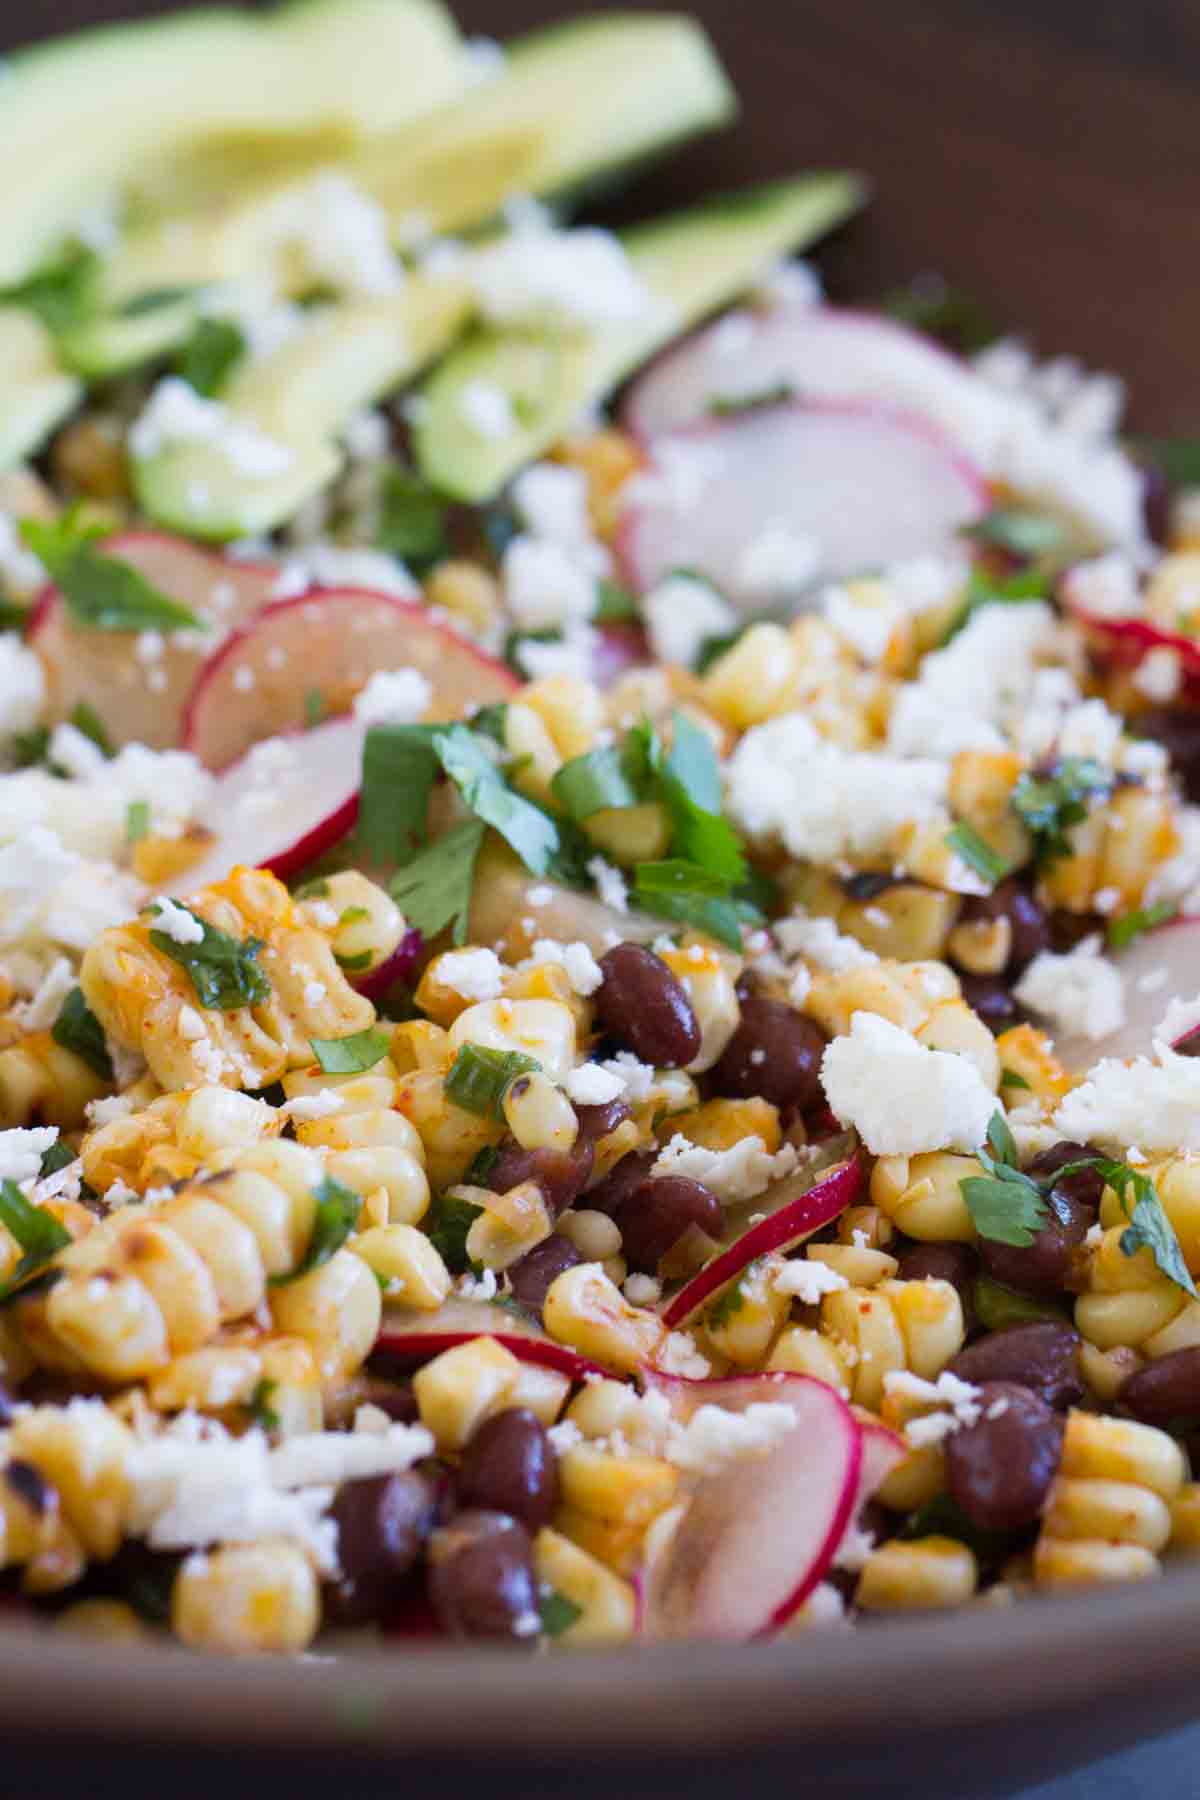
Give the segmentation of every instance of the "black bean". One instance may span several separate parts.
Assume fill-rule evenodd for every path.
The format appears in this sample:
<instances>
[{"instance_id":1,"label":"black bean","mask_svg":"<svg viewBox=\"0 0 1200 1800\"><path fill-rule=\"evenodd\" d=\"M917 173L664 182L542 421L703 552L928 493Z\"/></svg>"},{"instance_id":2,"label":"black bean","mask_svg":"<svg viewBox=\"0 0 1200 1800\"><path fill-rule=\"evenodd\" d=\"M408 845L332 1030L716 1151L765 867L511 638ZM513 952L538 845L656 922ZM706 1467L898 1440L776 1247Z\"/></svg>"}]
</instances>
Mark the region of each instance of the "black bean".
<instances>
[{"instance_id":1,"label":"black bean","mask_svg":"<svg viewBox=\"0 0 1200 1800\"><path fill-rule=\"evenodd\" d=\"M622 1235L622 1252L630 1268L653 1275L662 1259L692 1227L712 1239L719 1240L724 1230L724 1210L718 1197L700 1183L687 1177L666 1175L646 1180L629 1195L614 1216Z\"/></svg>"},{"instance_id":2,"label":"black bean","mask_svg":"<svg viewBox=\"0 0 1200 1800\"><path fill-rule=\"evenodd\" d=\"M1103 931L1105 921L1090 913L1078 913L1063 909L1057 909L1049 915L1050 947L1055 953L1066 954L1073 950L1086 938L1095 934L1098 930Z\"/></svg>"},{"instance_id":3,"label":"black bean","mask_svg":"<svg viewBox=\"0 0 1200 1800\"><path fill-rule=\"evenodd\" d=\"M6 1428L12 1423L16 1404L16 1398L6 1384L0 1381L0 1428Z\"/></svg>"},{"instance_id":4,"label":"black bean","mask_svg":"<svg viewBox=\"0 0 1200 1800\"><path fill-rule=\"evenodd\" d=\"M371 1356L368 1379L354 1392L355 1405L368 1404L378 1407L395 1423L414 1424L419 1422L419 1410L415 1394L406 1371L401 1374L387 1351Z\"/></svg>"},{"instance_id":5,"label":"black bean","mask_svg":"<svg viewBox=\"0 0 1200 1800\"><path fill-rule=\"evenodd\" d=\"M1136 1419L1149 1425L1179 1429L1200 1418L1200 1347L1191 1347L1167 1355L1150 1362L1127 1378L1118 1395L1119 1404Z\"/></svg>"},{"instance_id":6,"label":"black bean","mask_svg":"<svg viewBox=\"0 0 1200 1800\"><path fill-rule=\"evenodd\" d=\"M4 1478L10 1490L36 1517L48 1512L57 1505L57 1491L33 1464L22 1460L11 1460L4 1466Z\"/></svg>"},{"instance_id":7,"label":"black bean","mask_svg":"<svg viewBox=\"0 0 1200 1800\"><path fill-rule=\"evenodd\" d=\"M1078 1364L1080 1337L1068 1323L1048 1320L1026 1323L992 1333L956 1354L948 1366L953 1375L976 1384L996 1381L1028 1387L1054 1410L1064 1410L1083 1398L1084 1388Z\"/></svg>"},{"instance_id":8,"label":"black bean","mask_svg":"<svg viewBox=\"0 0 1200 1800\"><path fill-rule=\"evenodd\" d=\"M1096 1152L1087 1145L1065 1140L1057 1143L1038 1153L1029 1163L1027 1173L1042 1178L1052 1175L1067 1165L1095 1157ZM1080 1170L1056 1183L1054 1191L1090 1208L1093 1215L1099 1207L1105 1183L1099 1170L1094 1167Z\"/></svg>"},{"instance_id":9,"label":"black bean","mask_svg":"<svg viewBox=\"0 0 1200 1800\"><path fill-rule=\"evenodd\" d=\"M1139 467L1142 483L1142 513L1146 532L1152 542L1161 547L1167 547L1170 540L1170 519L1172 507L1172 494L1171 487L1162 468L1153 461L1143 460Z\"/></svg>"},{"instance_id":10,"label":"black bean","mask_svg":"<svg viewBox=\"0 0 1200 1800\"><path fill-rule=\"evenodd\" d=\"M979 1396L980 1415L976 1423L959 1428L945 1441L946 1490L974 1525L985 1531L1016 1531L1037 1521L1060 1463L1063 1425L1061 1418L1031 1389L1001 1380L984 1383Z\"/></svg>"},{"instance_id":11,"label":"black bean","mask_svg":"<svg viewBox=\"0 0 1200 1800\"><path fill-rule=\"evenodd\" d=\"M601 1104L575 1106L580 1138L592 1145L609 1135L621 1125L633 1117L632 1110L623 1100L617 1099Z\"/></svg>"},{"instance_id":12,"label":"black bean","mask_svg":"<svg viewBox=\"0 0 1200 1800\"><path fill-rule=\"evenodd\" d=\"M503 1194L531 1180L541 1190L551 1215L556 1218L576 1199L590 1178L594 1162L593 1144L580 1134L569 1152L545 1148L526 1150L511 1140L501 1146L496 1160L487 1172L485 1183L489 1191Z\"/></svg>"},{"instance_id":13,"label":"black bean","mask_svg":"<svg viewBox=\"0 0 1200 1800\"><path fill-rule=\"evenodd\" d=\"M483 1421L466 1446L456 1482L460 1505L512 1514L533 1533L549 1521L558 1500L557 1458L543 1425L529 1408L508 1408Z\"/></svg>"},{"instance_id":14,"label":"black bean","mask_svg":"<svg viewBox=\"0 0 1200 1800\"><path fill-rule=\"evenodd\" d=\"M976 1253L969 1245L955 1243L916 1243L898 1253L899 1277L906 1280L932 1278L950 1282L958 1292L962 1306L967 1336L975 1330L977 1324L973 1301L973 1290L978 1264Z\"/></svg>"},{"instance_id":15,"label":"black bean","mask_svg":"<svg viewBox=\"0 0 1200 1800\"><path fill-rule=\"evenodd\" d=\"M981 1237L978 1248L984 1265L993 1278L1018 1292L1051 1299L1063 1292L1078 1290L1084 1263L1081 1247L1096 1217L1093 1209L1057 1188L1047 1197L1047 1222L1037 1230L1028 1246L1016 1246Z\"/></svg>"},{"instance_id":16,"label":"black bean","mask_svg":"<svg viewBox=\"0 0 1200 1800\"><path fill-rule=\"evenodd\" d=\"M785 1002L756 994L743 1003L738 1027L712 1072L708 1084L715 1094L732 1097L762 1097L784 1110L804 1111L820 1097L819 1071L826 1040L819 1027Z\"/></svg>"},{"instance_id":17,"label":"black bean","mask_svg":"<svg viewBox=\"0 0 1200 1800\"><path fill-rule=\"evenodd\" d=\"M1003 971L1012 977L1017 976L1036 955L1049 947L1050 935L1045 912L1025 887L1015 877L1002 882L986 896L971 896L964 904L960 920L965 924L1006 920L1009 926L1010 945Z\"/></svg>"},{"instance_id":18,"label":"black bean","mask_svg":"<svg viewBox=\"0 0 1200 1800\"><path fill-rule=\"evenodd\" d=\"M1021 1012L1008 986L1000 978L975 975L963 972L959 975L962 997L967 1004L983 1021L993 1033L999 1033L1018 1021Z\"/></svg>"},{"instance_id":19,"label":"black bean","mask_svg":"<svg viewBox=\"0 0 1200 1800\"><path fill-rule=\"evenodd\" d=\"M567 1269L578 1265L584 1260L569 1239L554 1233L537 1245L509 1268L508 1272L512 1293L519 1302L540 1318L548 1290L556 1278Z\"/></svg>"},{"instance_id":20,"label":"black bean","mask_svg":"<svg viewBox=\"0 0 1200 1800\"><path fill-rule=\"evenodd\" d=\"M491 1639L534 1644L537 1635L538 1615L530 1536L520 1522L502 1513L474 1510L458 1513L450 1524L435 1533L429 1544L429 1590L431 1602L445 1630L454 1637Z\"/></svg>"},{"instance_id":21,"label":"black bean","mask_svg":"<svg viewBox=\"0 0 1200 1800\"><path fill-rule=\"evenodd\" d=\"M327 1593L328 1611L342 1623L359 1623L387 1613L416 1562L435 1523L438 1496L434 1483L415 1470L350 1481L341 1486L330 1510L338 1528L338 1557L340 1576Z\"/></svg>"},{"instance_id":22,"label":"black bean","mask_svg":"<svg viewBox=\"0 0 1200 1800\"><path fill-rule=\"evenodd\" d=\"M586 1208L614 1216L626 1199L645 1181L658 1155L656 1150L630 1152L620 1159L602 1180L587 1191Z\"/></svg>"},{"instance_id":23,"label":"black bean","mask_svg":"<svg viewBox=\"0 0 1200 1800\"><path fill-rule=\"evenodd\" d=\"M698 1055L701 1045L701 1033L692 1004L681 982L661 958L642 946L624 942L608 951L599 961L604 980L595 997L596 1015L602 1027L616 1036L641 1060L656 1067L683 1067Z\"/></svg>"},{"instance_id":24,"label":"black bean","mask_svg":"<svg viewBox=\"0 0 1200 1800\"><path fill-rule=\"evenodd\" d=\"M1137 715L1135 728L1139 736L1148 738L1162 746L1168 753L1172 767L1178 775L1187 799L1195 803L1200 801L1200 709L1193 707L1172 707L1166 706L1147 710Z\"/></svg>"}]
</instances>

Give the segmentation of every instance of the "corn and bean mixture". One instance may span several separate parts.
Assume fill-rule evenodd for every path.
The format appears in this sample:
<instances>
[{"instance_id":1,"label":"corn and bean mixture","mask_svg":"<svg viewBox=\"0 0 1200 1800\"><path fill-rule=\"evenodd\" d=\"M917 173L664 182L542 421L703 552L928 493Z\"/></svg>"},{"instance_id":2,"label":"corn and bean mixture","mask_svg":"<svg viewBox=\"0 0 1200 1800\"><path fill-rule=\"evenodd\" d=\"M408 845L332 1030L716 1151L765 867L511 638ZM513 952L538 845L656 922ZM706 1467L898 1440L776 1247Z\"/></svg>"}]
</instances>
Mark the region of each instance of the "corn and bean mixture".
<instances>
[{"instance_id":1,"label":"corn and bean mixture","mask_svg":"<svg viewBox=\"0 0 1200 1800\"><path fill-rule=\"evenodd\" d=\"M573 1649L676 1637L756 1638L1159 1575L1200 1540L1200 1007L1200 525L1194 501L1137 467L1119 440L1120 383L1000 340L967 362L889 321L826 306L807 263L756 268L648 320L646 291L674 239L564 230L526 193L454 212L414 258L385 204L322 174L323 232L276 230L267 305L213 289L179 344L89 376L105 332L163 331L196 287L80 315L156 242L134 216L87 250L88 285L27 286L5 302L75 370L64 408L0 470L0 1581L9 1606L56 1630L229 1653L298 1653L355 1632ZM457 350L419 393L395 347L336 436L304 437L327 339L369 348L390 307L456 282L445 345L476 315L488 328L466 345L487 375L459 388L461 486L429 447ZM172 489L173 454L225 457L262 529L179 529L178 508L209 505L208 477ZM546 336L586 381L558 428L533 441ZM758 445L777 430L804 525L758 512ZM909 447L937 504L905 491L886 409L925 420ZM683 327L733 299L733 309L613 400L613 388ZM321 475L293 504L261 489L308 456ZM292 360L301 398L251 411ZM452 237L492 218L503 200L509 236Z\"/></svg>"}]
</instances>

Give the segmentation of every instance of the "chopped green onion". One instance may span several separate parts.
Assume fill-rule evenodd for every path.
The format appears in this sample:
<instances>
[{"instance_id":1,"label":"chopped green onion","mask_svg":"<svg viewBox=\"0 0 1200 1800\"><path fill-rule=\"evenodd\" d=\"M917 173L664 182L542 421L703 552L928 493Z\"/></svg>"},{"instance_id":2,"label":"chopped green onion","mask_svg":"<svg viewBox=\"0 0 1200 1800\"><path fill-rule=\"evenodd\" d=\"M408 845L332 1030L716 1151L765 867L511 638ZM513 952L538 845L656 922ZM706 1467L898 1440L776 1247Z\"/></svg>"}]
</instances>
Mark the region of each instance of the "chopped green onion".
<instances>
[{"instance_id":1,"label":"chopped green onion","mask_svg":"<svg viewBox=\"0 0 1200 1800\"><path fill-rule=\"evenodd\" d=\"M1106 938L1109 948L1116 950L1126 947L1142 935L1171 920L1177 916L1179 909L1175 902L1163 901L1146 908L1132 911L1109 921L1106 931Z\"/></svg>"},{"instance_id":2,"label":"chopped green onion","mask_svg":"<svg viewBox=\"0 0 1200 1800\"><path fill-rule=\"evenodd\" d=\"M270 982L256 960L265 944L254 936L241 942L185 908L203 929L204 937L198 942L181 943L162 930L150 928L150 942L188 972L200 1004L205 1008L223 1011L234 1011L268 1001L271 993Z\"/></svg>"},{"instance_id":3,"label":"chopped green onion","mask_svg":"<svg viewBox=\"0 0 1200 1800\"><path fill-rule=\"evenodd\" d=\"M460 1048L445 1078L445 1094L452 1102L464 1110L480 1116L493 1115L499 1117L506 1091L519 1076L540 1070L541 1065L536 1059L519 1052L504 1051L467 1042Z\"/></svg>"},{"instance_id":4,"label":"chopped green onion","mask_svg":"<svg viewBox=\"0 0 1200 1800\"><path fill-rule=\"evenodd\" d=\"M102 1026L87 1004L80 987L76 986L68 992L57 1018L51 1028L51 1035L54 1041L80 1058L102 1080L111 1081L115 1075Z\"/></svg>"},{"instance_id":5,"label":"chopped green onion","mask_svg":"<svg viewBox=\"0 0 1200 1800\"><path fill-rule=\"evenodd\" d=\"M126 812L126 841L131 846L142 840L148 834L150 823L150 807L148 802L143 799L129 802Z\"/></svg>"},{"instance_id":6,"label":"chopped green onion","mask_svg":"<svg viewBox=\"0 0 1200 1800\"><path fill-rule=\"evenodd\" d=\"M23 1253L0 1292L0 1298L6 1298L26 1282L42 1272L55 1255L71 1243L71 1235L51 1212L29 1200L14 1181L6 1178L0 1181L0 1223L16 1242Z\"/></svg>"},{"instance_id":7,"label":"chopped green onion","mask_svg":"<svg viewBox=\"0 0 1200 1800\"><path fill-rule=\"evenodd\" d=\"M1004 879L1009 872L1009 864L968 822L961 821L945 834L945 845L992 886Z\"/></svg>"}]
</instances>

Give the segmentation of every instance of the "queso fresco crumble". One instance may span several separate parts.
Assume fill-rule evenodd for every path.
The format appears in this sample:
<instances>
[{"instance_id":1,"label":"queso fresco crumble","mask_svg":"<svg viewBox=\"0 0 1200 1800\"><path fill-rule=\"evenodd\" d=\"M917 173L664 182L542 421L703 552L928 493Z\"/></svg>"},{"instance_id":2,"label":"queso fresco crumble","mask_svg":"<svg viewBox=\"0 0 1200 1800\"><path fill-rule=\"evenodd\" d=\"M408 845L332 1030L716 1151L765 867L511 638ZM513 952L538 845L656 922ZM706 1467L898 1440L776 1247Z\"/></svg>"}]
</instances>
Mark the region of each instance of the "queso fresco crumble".
<instances>
[{"instance_id":1,"label":"queso fresco crumble","mask_svg":"<svg viewBox=\"0 0 1200 1800\"><path fill-rule=\"evenodd\" d=\"M679 16L597 14L504 47L465 44L434 4L315 0L304 16L212 14L27 53L0 92L0 117L31 178L0 204L0 802L0 1569L13 1608L53 1628L223 1652L300 1652L344 1629L544 1648L774 1635L1164 1574L1200 1540L1200 660L1200 529L1195 501L1134 462L1120 438L1121 383L1000 338L971 355L891 315L829 305L802 253L861 203L853 176L803 176L614 234L571 218L565 195L732 115L735 99L702 32ZM98 196L87 142L39 155L46 94L88 53L98 88L128 92ZM516 123L541 149L513 187L483 146ZM248 167L245 145L268 130L278 153Z\"/></svg>"}]
</instances>

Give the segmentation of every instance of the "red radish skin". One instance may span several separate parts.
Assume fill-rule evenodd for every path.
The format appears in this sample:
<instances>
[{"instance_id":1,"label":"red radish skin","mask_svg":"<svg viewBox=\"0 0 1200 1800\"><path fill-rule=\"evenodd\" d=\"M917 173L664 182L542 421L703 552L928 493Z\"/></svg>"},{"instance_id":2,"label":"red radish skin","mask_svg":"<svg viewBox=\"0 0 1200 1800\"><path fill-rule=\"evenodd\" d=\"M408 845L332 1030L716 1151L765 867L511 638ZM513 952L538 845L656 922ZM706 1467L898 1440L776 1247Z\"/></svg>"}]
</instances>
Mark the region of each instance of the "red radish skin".
<instances>
[{"instance_id":1,"label":"red radish skin","mask_svg":"<svg viewBox=\"0 0 1200 1800\"><path fill-rule=\"evenodd\" d=\"M191 644L166 634L160 658L142 662L135 654L135 634L94 629L77 624L56 588L44 589L34 608L26 636L46 668L50 720L66 719L80 703L91 706L116 746L137 741L159 749L178 744L185 702L200 669L212 655L212 643ZM107 538L102 545L103 553L132 565L162 592L184 604L216 630L237 628L269 602L279 572L272 565L229 560L180 538L153 532L127 532Z\"/></svg>"},{"instance_id":2,"label":"red radish skin","mask_svg":"<svg viewBox=\"0 0 1200 1800\"><path fill-rule=\"evenodd\" d=\"M1147 618L1141 616L1109 617L1089 610L1078 597L1072 571L1068 571L1060 585L1061 598L1068 611L1090 636L1094 647L1112 666L1124 669L1136 668L1152 650L1169 649L1178 657L1186 689L1193 692L1200 686L1200 645L1193 639L1169 631Z\"/></svg>"},{"instance_id":3,"label":"red radish skin","mask_svg":"<svg viewBox=\"0 0 1200 1800\"><path fill-rule=\"evenodd\" d=\"M786 1190L805 1179L803 1171L778 1185L783 1198L766 1216L740 1233L728 1247L718 1252L671 1300L663 1313L664 1323L673 1330L686 1324L755 1260L766 1253L789 1251L839 1216L856 1199L862 1184L862 1164L856 1155L833 1169L814 1185L789 1198ZM761 1211L770 1206L770 1195L759 1203Z\"/></svg>"},{"instance_id":4,"label":"red radish skin","mask_svg":"<svg viewBox=\"0 0 1200 1800\"><path fill-rule=\"evenodd\" d=\"M210 769L226 769L262 738L283 735L305 724L306 697L318 693L327 712L342 713L373 673L414 667L430 681L434 693L429 715L439 719L458 719L473 709L509 699L519 685L512 672L413 603L375 593L348 589L319 591L274 603L225 641L198 673L184 712L183 741Z\"/></svg>"},{"instance_id":5,"label":"red radish skin","mask_svg":"<svg viewBox=\"0 0 1200 1800\"><path fill-rule=\"evenodd\" d=\"M1055 1054L1072 1072L1083 1073L1102 1057L1123 1059L1151 1054L1156 1033L1173 998L1187 1001L1200 996L1200 915L1174 919L1140 936L1125 949L1111 953L1122 976L1126 1015L1123 1025L1101 1040L1065 1035L1055 1038ZM1148 979L1152 982L1148 992L1139 984ZM1159 979L1159 971L1165 971L1165 979Z\"/></svg>"},{"instance_id":6,"label":"red radish skin","mask_svg":"<svg viewBox=\"0 0 1200 1800\"><path fill-rule=\"evenodd\" d=\"M633 669L649 665L653 660L645 633L641 626L631 622L603 625L598 628L598 644L592 660L592 674L596 685L603 689L613 686L618 679Z\"/></svg>"},{"instance_id":7,"label":"red radish skin","mask_svg":"<svg viewBox=\"0 0 1200 1800\"><path fill-rule=\"evenodd\" d=\"M416 1313L397 1308L386 1308L376 1348L421 1363L453 1347L483 1335L494 1338L521 1361L562 1373L576 1381L610 1373L599 1365L551 1339L534 1321L522 1319L514 1312L483 1302L451 1298L435 1313Z\"/></svg>"},{"instance_id":8,"label":"red radish skin","mask_svg":"<svg viewBox=\"0 0 1200 1800\"><path fill-rule=\"evenodd\" d=\"M668 1394L678 1417L685 1418L706 1402L739 1411L756 1402L787 1403L793 1410L796 1426L763 1455L746 1457L695 1482L685 1513L658 1558L644 1574L639 1608L645 1638L745 1641L772 1636L787 1623L826 1574L854 1516L862 1481L863 1431L845 1402L832 1387L806 1376L770 1373L724 1381L683 1382L680 1378L654 1376L653 1386Z\"/></svg>"},{"instance_id":9,"label":"red radish skin","mask_svg":"<svg viewBox=\"0 0 1200 1800\"><path fill-rule=\"evenodd\" d=\"M410 983L424 952L424 941L422 933L414 927L407 930L395 950L374 969L356 978L350 976L350 983L357 991L373 1001L380 1000L396 982Z\"/></svg>"},{"instance_id":10,"label":"red radish skin","mask_svg":"<svg viewBox=\"0 0 1200 1800\"><path fill-rule=\"evenodd\" d=\"M862 1456L859 1481L851 1524L857 1523L863 1508L874 1496L881 1485L906 1456L907 1448L901 1437L866 1414L855 1412L862 1434Z\"/></svg>"},{"instance_id":11,"label":"red radish skin","mask_svg":"<svg viewBox=\"0 0 1200 1800\"><path fill-rule=\"evenodd\" d=\"M697 568L736 604L749 612L761 611L772 597L752 584L744 560L764 534L782 529L818 547L814 576L837 578L945 547L957 531L977 520L989 505L988 488L974 467L924 419L860 403L842 405L782 403L696 426L651 444L649 464L623 514L617 549L628 583L643 593L677 567Z\"/></svg>"}]
</instances>

